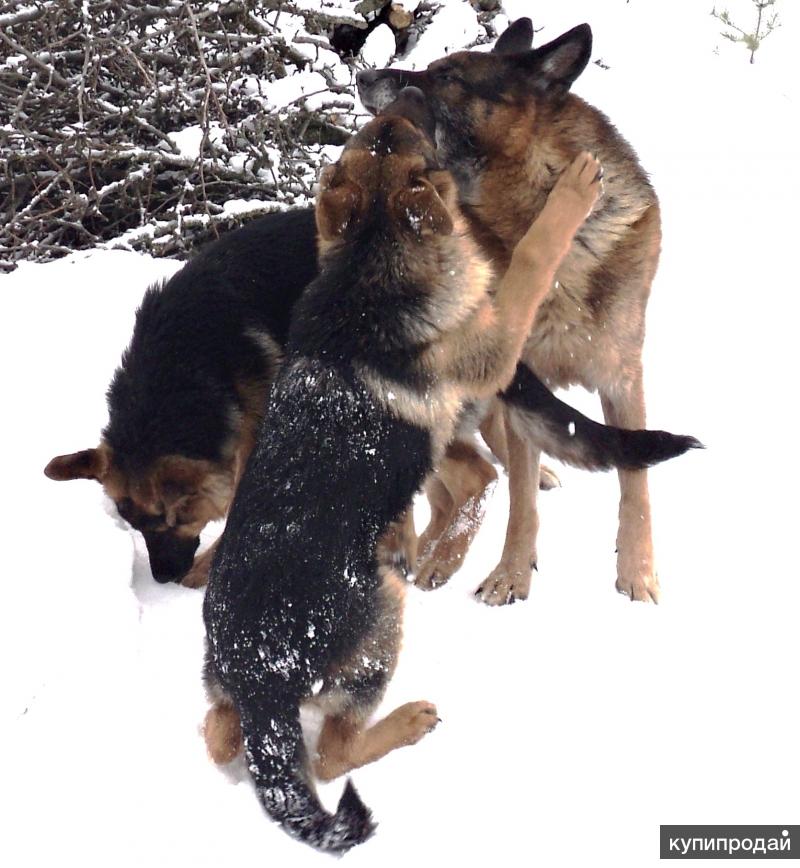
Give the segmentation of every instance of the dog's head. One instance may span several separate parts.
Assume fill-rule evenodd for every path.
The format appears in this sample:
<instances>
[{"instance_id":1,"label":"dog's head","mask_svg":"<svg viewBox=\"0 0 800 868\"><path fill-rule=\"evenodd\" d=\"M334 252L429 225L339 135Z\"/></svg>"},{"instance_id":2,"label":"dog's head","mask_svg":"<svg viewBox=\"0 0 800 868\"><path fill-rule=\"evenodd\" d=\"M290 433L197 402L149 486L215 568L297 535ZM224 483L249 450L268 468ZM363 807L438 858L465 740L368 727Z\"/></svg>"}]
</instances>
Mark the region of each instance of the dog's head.
<instances>
[{"instance_id":1,"label":"dog's head","mask_svg":"<svg viewBox=\"0 0 800 868\"><path fill-rule=\"evenodd\" d=\"M114 502L121 518L143 534L146 544L153 577L160 582L179 581L192 566L201 530L208 522L224 516L233 494L234 471L211 462L174 455L160 457L143 472L125 471L108 444L102 442L99 447L53 458L43 472L50 478L59 481L78 479L92 479L102 484L107 494Z\"/></svg>"},{"instance_id":2,"label":"dog's head","mask_svg":"<svg viewBox=\"0 0 800 868\"><path fill-rule=\"evenodd\" d=\"M491 52L461 51L435 61L424 71L407 71L390 69L361 71L356 78L362 103L372 113L381 112L406 86L414 86L424 94L435 122L435 134L442 161L449 168L456 169L459 162L478 159L501 150L512 156L516 146L522 147L529 142L538 107L558 107L590 59L592 42L591 28L584 23L538 49L532 49L533 27L529 18L521 18L514 22L497 41ZM523 126L525 135L515 132ZM521 140L514 142L515 133Z\"/></svg>"},{"instance_id":3,"label":"dog's head","mask_svg":"<svg viewBox=\"0 0 800 868\"><path fill-rule=\"evenodd\" d=\"M399 89L394 99L384 106L380 114L349 140L338 162L325 168L321 174L316 209L317 224L322 244L322 251L357 234L361 228L378 220L419 239L452 234L453 228L452 209L456 208L456 191L450 174L440 168L433 139L435 123L426 100L418 88Z\"/></svg>"}]
</instances>

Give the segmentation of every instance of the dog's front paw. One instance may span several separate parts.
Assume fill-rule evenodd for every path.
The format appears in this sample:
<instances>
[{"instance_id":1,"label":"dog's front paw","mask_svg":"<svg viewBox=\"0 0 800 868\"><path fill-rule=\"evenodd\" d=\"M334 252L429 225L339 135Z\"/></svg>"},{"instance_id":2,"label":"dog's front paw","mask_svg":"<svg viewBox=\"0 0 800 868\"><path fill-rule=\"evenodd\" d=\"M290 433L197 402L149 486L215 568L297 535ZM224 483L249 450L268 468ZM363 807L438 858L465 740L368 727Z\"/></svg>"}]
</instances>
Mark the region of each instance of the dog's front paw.
<instances>
[{"instance_id":1,"label":"dog's front paw","mask_svg":"<svg viewBox=\"0 0 800 868\"><path fill-rule=\"evenodd\" d=\"M658 603L660 594L660 587L657 575L654 571L650 570L639 573L625 573L618 576L616 583L616 588L618 592L626 596L633 601L651 602Z\"/></svg>"},{"instance_id":2,"label":"dog's front paw","mask_svg":"<svg viewBox=\"0 0 800 868\"><path fill-rule=\"evenodd\" d=\"M579 224L587 217L602 194L603 190L603 169L597 158L588 152L581 152L566 169L560 177L551 194L556 200L560 208L567 210L575 209Z\"/></svg>"},{"instance_id":3,"label":"dog's front paw","mask_svg":"<svg viewBox=\"0 0 800 868\"><path fill-rule=\"evenodd\" d=\"M210 568L210 562L196 562L179 583L187 588L198 589L207 585Z\"/></svg>"},{"instance_id":4,"label":"dog's front paw","mask_svg":"<svg viewBox=\"0 0 800 868\"><path fill-rule=\"evenodd\" d=\"M491 606L497 606L511 604L519 600L524 600L528 598L533 567L523 566L510 566L501 562L475 592L475 596L482 602Z\"/></svg>"},{"instance_id":5,"label":"dog's front paw","mask_svg":"<svg viewBox=\"0 0 800 868\"><path fill-rule=\"evenodd\" d=\"M386 719L386 724L390 725L398 746L405 746L415 744L436 727L440 721L437 712L436 706L426 700L408 703L395 709Z\"/></svg>"},{"instance_id":6,"label":"dog's front paw","mask_svg":"<svg viewBox=\"0 0 800 868\"><path fill-rule=\"evenodd\" d=\"M428 557L424 559L416 573L414 584L422 590L433 590L447 583L455 573L462 565L468 549L470 537L466 535L445 535L439 539Z\"/></svg>"},{"instance_id":7,"label":"dog's front paw","mask_svg":"<svg viewBox=\"0 0 800 868\"><path fill-rule=\"evenodd\" d=\"M192 566L185 576L181 579L180 584L185 587L197 589L207 585L212 563L219 541L217 540L205 551L200 555L196 557Z\"/></svg>"},{"instance_id":8,"label":"dog's front paw","mask_svg":"<svg viewBox=\"0 0 800 868\"><path fill-rule=\"evenodd\" d=\"M414 576L414 585L422 590L428 591L437 589L447 583L457 568L452 569L432 555L424 561Z\"/></svg>"}]
</instances>

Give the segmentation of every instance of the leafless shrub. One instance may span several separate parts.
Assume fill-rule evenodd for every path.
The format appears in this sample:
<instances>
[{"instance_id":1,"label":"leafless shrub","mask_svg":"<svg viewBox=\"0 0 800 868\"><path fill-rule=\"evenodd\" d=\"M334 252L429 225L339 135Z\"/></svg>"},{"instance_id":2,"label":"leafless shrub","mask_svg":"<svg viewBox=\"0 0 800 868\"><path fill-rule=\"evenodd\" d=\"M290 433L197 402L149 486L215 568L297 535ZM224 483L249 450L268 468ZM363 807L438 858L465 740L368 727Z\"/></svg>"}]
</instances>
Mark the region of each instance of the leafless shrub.
<instances>
[{"instance_id":1,"label":"leafless shrub","mask_svg":"<svg viewBox=\"0 0 800 868\"><path fill-rule=\"evenodd\" d=\"M249 212L306 203L326 145L342 144L355 126L349 66L330 47L329 40L342 10L305 10L290 3L250 0L135 2L131 0L10 0L0 14L0 269L11 269L20 258L45 259L101 243L173 255ZM323 94L285 104L270 97L269 85L314 69ZM367 27L367 20L353 11L350 25Z\"/></svg>"}]
</instances>

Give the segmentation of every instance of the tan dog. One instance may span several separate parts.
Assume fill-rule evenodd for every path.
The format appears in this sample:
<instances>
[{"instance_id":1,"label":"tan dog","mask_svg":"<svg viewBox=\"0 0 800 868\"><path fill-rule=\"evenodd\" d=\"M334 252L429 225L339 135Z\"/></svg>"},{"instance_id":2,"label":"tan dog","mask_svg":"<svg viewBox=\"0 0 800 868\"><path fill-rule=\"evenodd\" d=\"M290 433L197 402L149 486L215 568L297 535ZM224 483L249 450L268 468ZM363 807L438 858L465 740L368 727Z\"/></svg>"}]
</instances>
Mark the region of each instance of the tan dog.
<instances>
[{"instance_id":1,"label":"tan dog","mask_svg":"<svg viewBox=\"0 0 800 868\"><path fill-rule=\"evenodd\" d=\"M491 53L458 52L435 62L424 72L389 70L361 72L358 81L362 102L373 111L380 110L402 86L415 85L425 94L436 120L436 137L441 159L457 180L461 208L476 239L501 272L509 265L516 244L545 205L554 184L579 151L587 149L598 155L605 169L606 196L581 229L556 276L553 290L543 303L521 357L552 388L577 384L599 391L607 423L629 429L644 429L645 415L641 358L647 301L660 250L660 214L656 195L630 146L600 112L568 91L591 57L591 30L582 24L540 49L531 50L533 30L529 19L519 19L502 35ZM517 410L497 406L494 414L505 412L504 426L495 419L481 428L491 448L508 461L511 511L505 545L499 565L477 591L481 599L493 606L526 598L536 560L536 497L540 449L547 451L553 432ZM653 558L650 511L645 461L619 464L620 494L617 589L634 600L657 601L659 589ZM491 474L478 470L479 463L451 453L443 473L445 507L434 511L434 523L423 540L448 539L446 526ZM427 587L448 578L453 568L434 553L420 568L418 580ZM508 401L525 390L524 376L503 396ZM671 455L699 445L693 438L683 438L684 446Z\"/></svg>"}]
</instances>

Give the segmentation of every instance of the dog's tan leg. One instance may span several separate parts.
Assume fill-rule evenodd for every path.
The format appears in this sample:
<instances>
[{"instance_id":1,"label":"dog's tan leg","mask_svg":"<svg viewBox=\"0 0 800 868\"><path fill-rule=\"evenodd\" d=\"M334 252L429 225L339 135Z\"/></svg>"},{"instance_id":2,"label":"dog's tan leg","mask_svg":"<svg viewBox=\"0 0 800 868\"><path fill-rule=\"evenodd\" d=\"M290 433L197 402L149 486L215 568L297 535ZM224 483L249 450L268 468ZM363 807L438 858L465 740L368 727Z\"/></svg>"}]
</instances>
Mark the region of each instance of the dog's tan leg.
<instances>
[{"instance_id":1,"label":"dog's tan leg","mask_svg":"<svg viewBox=\"0 0 800 868\"><path fill-rule=\"evenodd\" d=\"M483 520L486 498L497 477L496 471L480 454L475 447L462 441L456 441L449 446L439 471L439 481L448 491L452 505L445 528L417 571L415 584L426 591L445 584L461 566L471 543Z\"/></svg>"},{"instance_id":2,"label":"dog's tan leg","mask_svg":"<svg viewBox=\"0 0 800 868\"><path fill-rule=\"evenodd\" d=\"M212 561L220 540L216 540L208 549L196 558L191 568L181 581L182 585L189 588L203 588L207 583Z\"/></svg>"},{"instance_id":3,"label":"dog's tan leg","mask_svg":"<svg viewBox=\"0 0 800 868\"><path fill-rule=\"evenodd\" d=\"M315 704L326 713L319 739L314 764L314 772L321 780L329 780L360 766L375 761L396 748L415 743L436 726L438 719L435 707L431 703L422 701L404 704L370 728L365 723L379 703L396 665L402 638L402 616L406 585L395 571L389 570L383 574L377 610L377 619L372 629L348 659L333 667Z\"/></svg>"},{"instance_id":4,"label":"dog's tan leg","mask_svg":"<svg viewBox=\"0 0 800 868\"><path fill-rule=\"evenodd\" d=\"M496 401L480 426L480 432L486 444L507 471L509 465L508 450L505 431L505 423L503 409L503 405ZM562 486L559 477L552 469L540 463L539 474L539 489L544 491Z\"/></svg>"},{"instance_id":5,"label":"dog's tan leg","mask_svg":"<svg viewBox=\"0 0 800 868\"><path fill-rule=\"evenodd\" d=\"M539 451L534 449L515 431L506 411L506 431L509 453L509 465L508 470L510 503L507 530L503 552L499 564L476 591L476 597L489 605L503 605L528 598L532 571L536 566L536 539L539 523L536 503L539 471Z\"/></svg>"},{"instance_id":6,"label":"dog's tan leg","mask_svg":"<svg viewBox=\"0 0 800 868\"><path fill-rule=\"evenodd\" d=\"M402 705L372 727L365 729L361 715L353 711L325 718L320 735L314 769L316 776L322 780L330 780L361 766L376 761L397 748L414 744L435 728L439 720L435 706L429 702L419 701Z\"/></svg>"},{"instance_id":7,"label":"dog's tan leg","mask_svg":"<svg viewBox=\"0 0 800 868\"><path fill-rule=\"evenodd\" d=\"M503 405L495 399L491 404L489 411L481 423L479 430L486 444L493 454L501 463L506 470L509 462L504 419Z\"/></svg>"},{"instance_id":8,"label":"dog's tan leg","mask_svg":"<svg viewBox=\"0 0 800 868\"><path fill-rule=\"evenodd\" d=\"M618 473L620 485L619 525L617 539L617 590L635 601L658 602L659 594L659 584L654 564L650 505L646 470L636 471L619 469ZM611 393L600 393L606 423L631 429L643 429L645 425L645 408L642 373L640 368L627 387L618 389Z\"/></svg>"},{"instance_id":9,"label":"dog's tan leg","mask_svg":"<svg viewBox=\"0 0 800 868\"><path fill-rule=\"evenodd\" d=\"M413 515L413 508L409 507L400 519L390 524L379 540L376 555L379 563L391 567L396 567L405 572L413 571L416 565L418 544Z\"/></svg>"},{"instance_id":10,"label":"dog's tan leg","mask_svg":"<svg viewBox=\"0 0 800 868\"><path fill-rule=\"evenodd\" d=\"M218 764L224 764L230 762L239 754L243 744L239 714L230 701L218 701L207 713L203 729L207 750L213 761Z\"/></svg>"},{"instance_id":11,"label":"dog's tan leg","mask_svg":"<svg viewBox=\"0 0 800 868\"><path fill-rule=\"evenodd\" d=\"M453 498L438 473L429 478L425 486L425 492L430 506L430 521L419 538L418 545L419 556L424 559L428 557L436 541L441 535L450 522L450 517L454 508Z\"/></svg>"}]
</instances>

